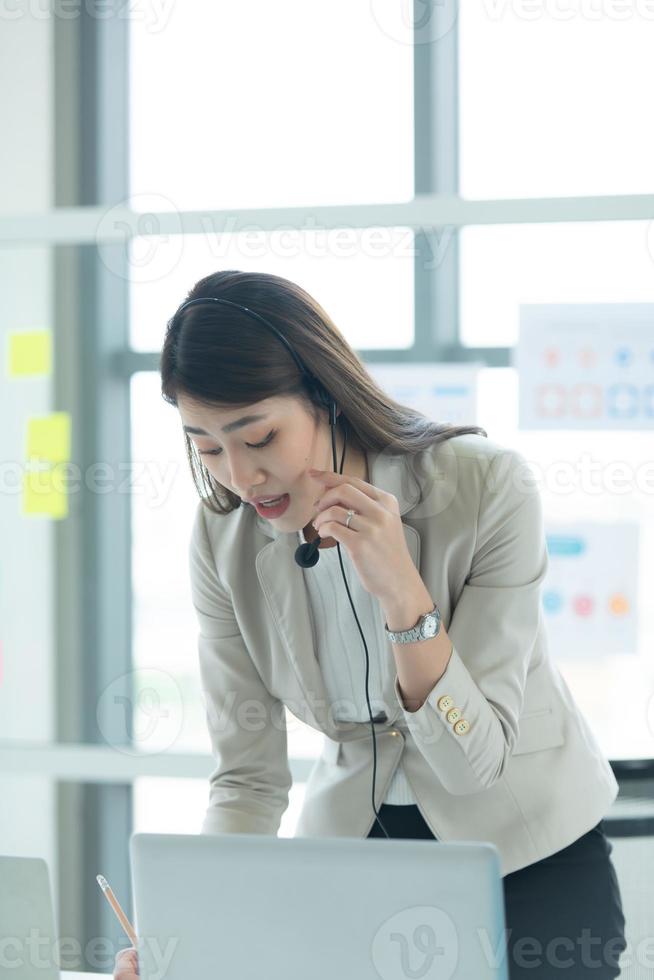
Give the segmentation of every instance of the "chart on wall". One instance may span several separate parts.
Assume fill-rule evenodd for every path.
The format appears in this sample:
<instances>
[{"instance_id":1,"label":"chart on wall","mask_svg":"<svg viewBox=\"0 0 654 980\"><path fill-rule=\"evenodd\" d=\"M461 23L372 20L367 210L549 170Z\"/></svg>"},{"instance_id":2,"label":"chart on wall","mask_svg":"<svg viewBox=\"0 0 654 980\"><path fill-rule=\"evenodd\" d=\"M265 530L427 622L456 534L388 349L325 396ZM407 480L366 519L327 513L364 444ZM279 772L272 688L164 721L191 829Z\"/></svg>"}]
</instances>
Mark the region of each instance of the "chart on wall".
<instances>
[{"instance_id":1,"label":"chart on wall","mask_svg":"<svg viewBox=\"0 0 654 980\"><path fill-rule=\"evenodd\" d=\"M638 635L637 606L638 566L639 558L638 537L639 525L634 522L606 523L546 523L546 535L549 563L541 594L550 651L557 658L574 658L595 659L599 656L622 654L637 654Z\"/></svg>"},{"instance_id":2,"label":"chart on wall","mask_svg":"<svg viewBox=\"0 0 654 980\"><path fill-rule=\"evenodd\" d=\"M366 368L382 388L395 400L416 410L436 422L447 422L458 425L477 425L477 388L478 372L485 365L475 362L460 364L445 364L435 362L424 364L367 364Z\"/></svg>"},{"instance_id":3,"label":"chart on wall","mask_svg":"<svg viewBox=\"0 0 654 980\"><path fill-rule=\"evenodd\" d=\"M654 303L613 304L528 304L520 306L520 326L518 343L512 352L512 364L517 370L519 386L519 429L654 429Z\"/></svg>"}]
</instances>

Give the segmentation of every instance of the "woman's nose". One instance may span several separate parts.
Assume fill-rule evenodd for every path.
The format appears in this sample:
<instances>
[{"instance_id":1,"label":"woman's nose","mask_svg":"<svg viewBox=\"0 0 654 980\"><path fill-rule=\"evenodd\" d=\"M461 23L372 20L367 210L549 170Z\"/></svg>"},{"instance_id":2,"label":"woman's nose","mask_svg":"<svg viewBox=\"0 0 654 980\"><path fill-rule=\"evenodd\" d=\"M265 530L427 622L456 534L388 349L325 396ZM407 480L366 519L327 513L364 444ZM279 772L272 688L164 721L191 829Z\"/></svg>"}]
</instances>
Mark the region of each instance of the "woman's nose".
<instances>
[{"instance_id":1,"label":"woman's nose","mask_svg":"<svg viewBox=\"0 0 654 980\"><path fill-rule=\"evenodd\" d=\"M256 495L256 486L262 483L261 478L257 475L259 471L245 460L242 464L235 463L227 467L230 474L230 482L226 485L241 488L241 491L236 491L239 496L247 496Z\"/></svg>"}]
</instances>

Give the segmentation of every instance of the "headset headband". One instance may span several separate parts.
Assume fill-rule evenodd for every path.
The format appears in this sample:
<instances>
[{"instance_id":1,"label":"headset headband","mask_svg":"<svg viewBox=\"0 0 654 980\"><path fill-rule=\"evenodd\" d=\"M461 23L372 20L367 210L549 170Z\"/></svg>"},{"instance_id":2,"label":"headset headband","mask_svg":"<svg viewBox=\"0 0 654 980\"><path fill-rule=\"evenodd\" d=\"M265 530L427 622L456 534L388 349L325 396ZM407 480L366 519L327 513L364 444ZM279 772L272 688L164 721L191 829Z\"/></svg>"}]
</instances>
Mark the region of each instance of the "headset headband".
<instances>
[{"instance_id":1,"label":"headset headband","mask_svg":"<svg viewBox=\"0 0 654 980\"><path fill-rule=\"evenodd\" d=\"M274 332L277 337L285 346L293 358L300 372L311 388L320 402L328 408L330 415L330 423L336 425L336 405L335 401L317 378L308 371L285 337L276 327L260 314L241 304L221 298L213 297L198 297L187 301L177 310L175 317L191 305L203 303L221 303L239 309L258 320Z\"/></svg>"}]
</instances>

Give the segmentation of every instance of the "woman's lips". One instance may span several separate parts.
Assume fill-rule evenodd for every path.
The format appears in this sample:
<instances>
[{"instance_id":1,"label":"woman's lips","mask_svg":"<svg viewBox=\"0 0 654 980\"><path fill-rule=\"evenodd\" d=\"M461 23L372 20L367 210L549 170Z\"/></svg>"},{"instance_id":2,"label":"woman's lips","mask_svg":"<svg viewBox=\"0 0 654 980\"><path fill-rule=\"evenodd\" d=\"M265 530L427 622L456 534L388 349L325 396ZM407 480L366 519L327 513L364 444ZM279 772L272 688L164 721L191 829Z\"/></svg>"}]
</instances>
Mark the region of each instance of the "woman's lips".
<instances>
[{"instance_id":1,"label":"woman's lips","mask_svg":"<svg viewBox=\"0 0 654 980\"><path fill-rule=\"evenodd\" d=\"M286 510L290 502L290 496L285 493L279 503L271 507L267 507L259 503L255 503L257 513L264 517L273 519L282 515Z\"/></svg>"}]
</instances>

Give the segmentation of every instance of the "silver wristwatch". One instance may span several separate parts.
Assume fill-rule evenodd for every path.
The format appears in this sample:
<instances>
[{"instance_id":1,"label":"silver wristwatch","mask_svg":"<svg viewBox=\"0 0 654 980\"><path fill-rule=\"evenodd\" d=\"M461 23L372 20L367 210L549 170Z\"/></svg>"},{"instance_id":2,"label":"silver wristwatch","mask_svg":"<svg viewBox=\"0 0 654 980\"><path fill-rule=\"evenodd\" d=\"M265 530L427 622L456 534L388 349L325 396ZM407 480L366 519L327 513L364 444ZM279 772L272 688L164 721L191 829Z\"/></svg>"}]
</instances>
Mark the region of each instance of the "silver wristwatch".
<instances>
[{"instance_id":1,"label":"silver wristwatch","mask_svg":"<svg viewBox=\"0 0 654 980\"><path fill-rule=\"evenodd\" d=\"M385 631L388 638L394 643L402 644L419 642L425 640L435 637L440 632L441 614L436 604L433 610L420 618L414 627L406 630L393 632L388 629L387 624L385 624Z\"/></svg>"}]
</instances>

